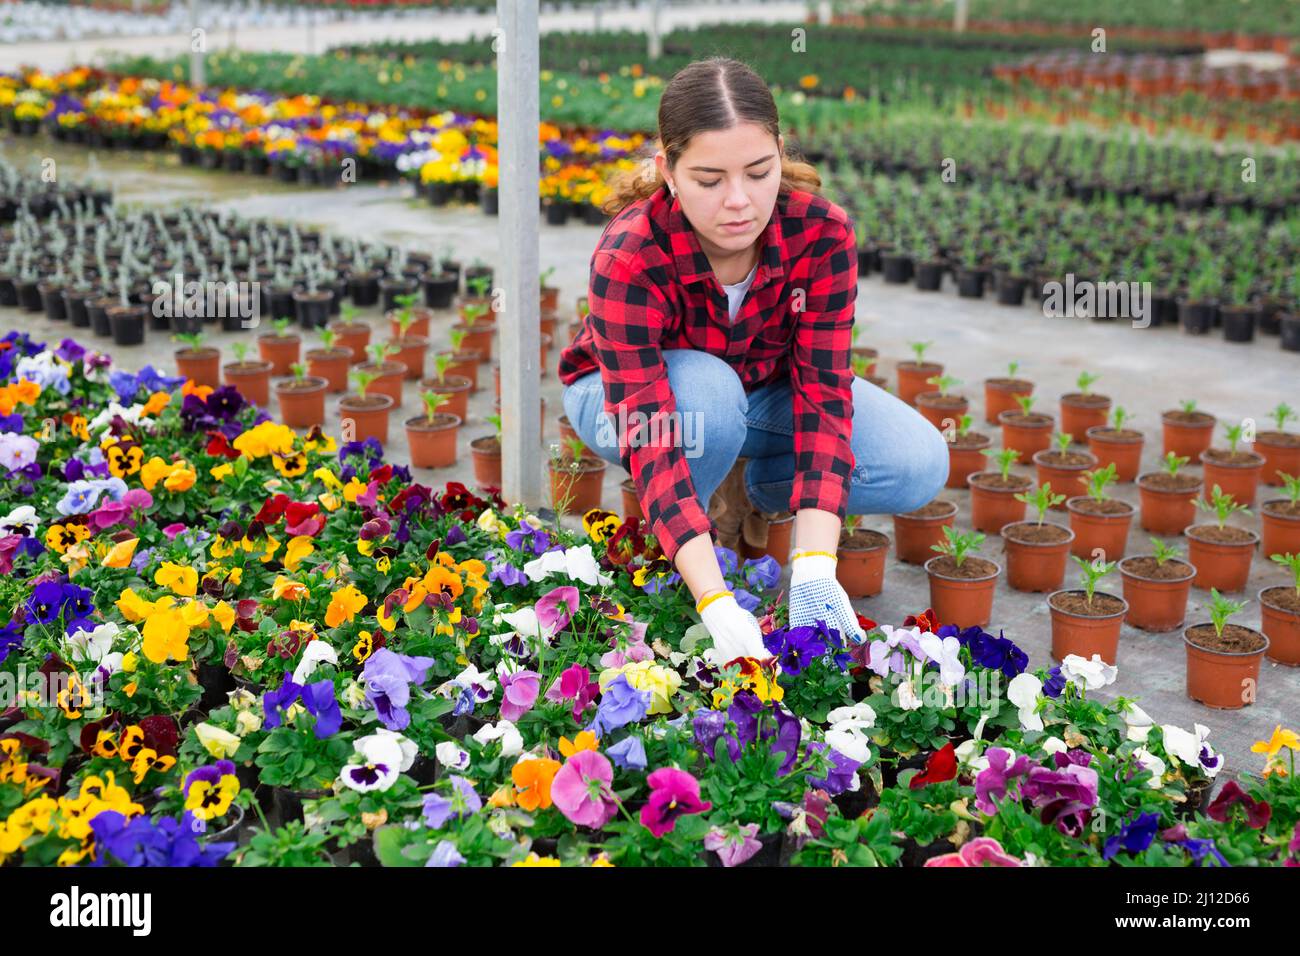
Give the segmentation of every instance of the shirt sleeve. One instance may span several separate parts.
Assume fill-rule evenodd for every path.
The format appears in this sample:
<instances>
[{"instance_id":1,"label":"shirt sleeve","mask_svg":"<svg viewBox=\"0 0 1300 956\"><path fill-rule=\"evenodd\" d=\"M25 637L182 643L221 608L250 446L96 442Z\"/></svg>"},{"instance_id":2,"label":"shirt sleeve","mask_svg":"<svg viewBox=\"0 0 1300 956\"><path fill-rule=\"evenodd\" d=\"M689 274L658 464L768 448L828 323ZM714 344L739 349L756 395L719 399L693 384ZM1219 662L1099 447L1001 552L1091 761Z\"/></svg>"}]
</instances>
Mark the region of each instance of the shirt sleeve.
<instances>
[{"instance_id":1,"label":"shirt sleeve","mask_svg":"<svg viewBox=\"0 0 1300 956\"><path fill-rule=\"evenodd\" d=\"M830 228L812 244L810 253L816 260L805 294L804 307L795 323L790 368L794 430L795 473L790 504L791 511L809 508L824 510L845 518L850 477L854 464L851 442L853 408L850 354L857 288L856 238L852 224Z\"/></svg>"},{"instance_id":2,"label":"shirt sleeve","mask_svg":"<svg viewBox=\"0 0 1300 956\"><path fill-rule=\"evenodd\" d=\"M666 426L676 420L676 408L660 344L673 314L661 291L623 259L611 252L598 251L593 259L589 292L590 313L587 320L604 388L604 410L608 418L597 427L615 430L622 464L632 475L646 518L666 557L671 561L680 546L697 535L710 533L713 527L697 496L677 429Z\"/></svg>"}]
</instances>

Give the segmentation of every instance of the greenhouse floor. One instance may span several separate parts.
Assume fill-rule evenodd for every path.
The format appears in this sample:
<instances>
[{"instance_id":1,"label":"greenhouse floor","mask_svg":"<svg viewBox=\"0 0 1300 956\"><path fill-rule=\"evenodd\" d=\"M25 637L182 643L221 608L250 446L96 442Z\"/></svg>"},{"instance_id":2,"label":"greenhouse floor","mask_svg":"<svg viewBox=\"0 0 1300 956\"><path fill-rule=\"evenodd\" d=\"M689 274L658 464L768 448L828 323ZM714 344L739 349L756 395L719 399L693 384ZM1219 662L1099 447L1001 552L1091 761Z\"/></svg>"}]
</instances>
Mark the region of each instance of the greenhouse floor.
<instances>
[{"instance_id":1,"label":"greenhouse floor","mask_svg":"<svg viewBox=\"0 0 1300 956\"><path fill-rule=\"evenodd\" d=\"M1262 430L1266 413L1281 400L1300 407L1300 356L1279 350L1276 337L1263 337L1248 345L1229 345L1217 337L1193 338L1171 328L1132 329L1127 323L1044 317L1034 305L1008 309L990 301L959 299L947 284L941 293L922 293L909 286L886 286L876 275L860 283L858 317L864 328L860 343L879 348L878 374L893 382L895 362L909 357L908 341L933 340L930 356L967 385L957 388L971 397L976 430L993 431L983 424L982 379L1004 373L1007 362L1019 359L1022 375L1035 381L1040 409L1055 413L1057 396L1074 389L1074 380L1084 368L1101 376L1095 388L1135 415L1131 426L1147 432L1143 470L1153 470L1160 452L1159 413L1190 397L1224 421L1255 417ZM403 243L430 253L449 243L467 265L477 257L491 264L498 256L497 221L474 208L433 209L413 197L410 185L364 185L322 190L280 185L267 179L181 168L174 156L101 154L98 173L113 185L121 203L212 202L250 216L290 219L369 239ZM1180 633L1152 635L1124 627L1117 682L1105 691L1137 698L1156 722L1210 726L1212 744L1227 757L1231 771L1254 771L1263 765L1249 745L1300 717L1300 670L1263 662L1257 702L1243 711L1215 712L1188 699L1184 692L1184 657ZM572 316L577 297L586 292L589 257L601 230L581 225L541 225L541 266L555 266L563 322ZM999 583L992 624L1026 649L1033 664L1047 664L1051 642L1045 596L1019 593ZM861 612L884 624L929 605L927 577L922 568L890 559L881 596L856 602ZM493 398L490 366L483 366L460 442L460 466L415 474L421 482L471 481L468 441L487 433ZM87 173L86 151L42 140L6 144L10 159L19 163L48 156L59 162L59 175L79 180ZM90 332L12 309L0 309L0 329L21 328L41 338L73 334L90 347L99 343ZM173 343L159 333L147 333L144 346L107 350L130 369L149 363L171 372ZM1286 583L1282 571L1257 558L1245 597L1251 601L1238 623L1259 626L1258 588ZM544 442L558 441L556 417L562 413L561 388L555 374L559 348L552 348L542 392L546 405ZM392 459L406 460L402 419L419 411L415 389L408 387L404 406L391 417ZM622 470L614 466L607 471L604 506L619 508ZM959 504L958 527L968 527L968 492L948 490L941 495ZM1204 592L1193 590L1188 623L1207 621ZM1134 524L1128 554L1148 551L1147 536ZM893 534L889 516L867 516L862 525ZM230 357L229 344L244 333L218 333L211 338ZM434 321L434 347L446 347L446 322ZM1136 503L1136 487L1121 485L1115 495ZM338 416L330 401L328 426L337 434ZM1001 548L991 539L985 549L998 560ZM1073 587L1080 577L1072 566L1065 581ZM1260 501L1276 496L1276 489L1261 488ZM362 317L377 324L382 316L372 309ZM538 449L538 468L544 468L545 449ZM1105 582L1118 592L1118 579Z\"/></svg>"}]
</instances>

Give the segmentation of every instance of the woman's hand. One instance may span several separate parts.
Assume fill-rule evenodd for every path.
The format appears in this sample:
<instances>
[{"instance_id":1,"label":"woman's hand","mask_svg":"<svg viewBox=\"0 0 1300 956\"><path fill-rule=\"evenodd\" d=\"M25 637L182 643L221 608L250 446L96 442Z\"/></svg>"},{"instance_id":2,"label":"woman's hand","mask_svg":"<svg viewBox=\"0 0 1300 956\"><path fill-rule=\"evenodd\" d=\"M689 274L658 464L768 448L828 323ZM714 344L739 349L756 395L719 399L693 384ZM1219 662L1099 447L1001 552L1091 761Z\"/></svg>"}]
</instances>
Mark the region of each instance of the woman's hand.
<instances>
[{"instance_id":1,"label":"woman's hand","mask_svg":"<svg viewBox=\"0 0 1300 956\"><path fill-rule=\"evenodd\" d=\"M762 660L772 656L763 643L761 627L753 615L739 606L730 592L720 591L713 595L706 597L699 604L701 619L713 640L715 652L713 664L720 666L741 656Z\"/></svg>"},{"instance_id":2,"label":"woman's hand","mask_svg":"<svg viewBox=\"0 0 1300 956\"><path fill-rule=\"evenodd\" d=\"M839 632L846 642L862 643L866 639L846 592L836 579L835 569L837 559L829 554L796 549L791 555L791 573L789 589L789 626L813 626L819 620Z\"/></svg>"}]
</instances>

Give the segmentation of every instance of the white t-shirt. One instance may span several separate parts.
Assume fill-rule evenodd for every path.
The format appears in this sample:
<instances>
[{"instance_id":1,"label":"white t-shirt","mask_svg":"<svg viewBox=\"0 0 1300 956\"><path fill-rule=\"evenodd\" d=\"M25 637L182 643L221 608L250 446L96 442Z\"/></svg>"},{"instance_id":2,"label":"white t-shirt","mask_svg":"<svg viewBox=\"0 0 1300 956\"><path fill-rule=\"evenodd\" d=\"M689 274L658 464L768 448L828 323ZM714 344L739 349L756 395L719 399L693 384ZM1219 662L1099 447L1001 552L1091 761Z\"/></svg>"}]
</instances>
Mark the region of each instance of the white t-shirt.
<instances>
[{"instance_id":1,"label":"white t-shirt","mask_svg":"<svg viewBox=\"0 0 1300 956\"><path fill-rule=\"evenodd\" d=\"M722 287L728 297L729 317L734 322L739 309L746 295L756 276L757 263L746 278L739 283L732 285L723 285Z\"/></svg>"}]
</instances>

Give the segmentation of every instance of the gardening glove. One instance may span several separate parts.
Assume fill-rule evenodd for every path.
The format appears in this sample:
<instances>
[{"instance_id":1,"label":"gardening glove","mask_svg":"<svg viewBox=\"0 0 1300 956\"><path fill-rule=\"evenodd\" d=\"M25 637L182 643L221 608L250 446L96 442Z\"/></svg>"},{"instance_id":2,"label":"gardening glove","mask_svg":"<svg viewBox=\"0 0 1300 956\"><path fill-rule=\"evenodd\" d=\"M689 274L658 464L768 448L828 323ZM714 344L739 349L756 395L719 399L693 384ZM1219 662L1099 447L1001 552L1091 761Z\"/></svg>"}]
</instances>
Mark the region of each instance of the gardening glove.
<instances>
[{"instance_id":1,"label":"gardening glove","mask_svg":"<svg viewBox=\"0 0 1300 956\"><path fill-rule=\"evenodd\" d=\"M789 585L789 626L814 626L818 620L825 622L827 627L838 630L846 642L862 643L867 638L857 622L857 616L846 593L836 578L836 557L825 552L814 552L796 548L791 557L791 573Z\"/></svg>"},{"instance_id":2,"label":"gardening glove","mask_svg":"<svg viewBox=\"0 0 1300 956\"><path fill-rule=\"evenodd\" d=\"M707 597L696 606L714 644L712 663L720 666L739 657L748 657L763 661L772 656L763 643L761 628L753 615L739 606L731 592L725 591Z\"/></svg>"}]
</instances>

